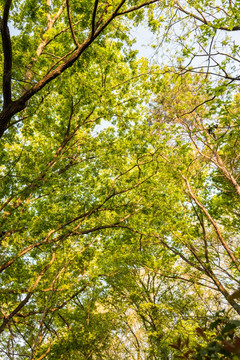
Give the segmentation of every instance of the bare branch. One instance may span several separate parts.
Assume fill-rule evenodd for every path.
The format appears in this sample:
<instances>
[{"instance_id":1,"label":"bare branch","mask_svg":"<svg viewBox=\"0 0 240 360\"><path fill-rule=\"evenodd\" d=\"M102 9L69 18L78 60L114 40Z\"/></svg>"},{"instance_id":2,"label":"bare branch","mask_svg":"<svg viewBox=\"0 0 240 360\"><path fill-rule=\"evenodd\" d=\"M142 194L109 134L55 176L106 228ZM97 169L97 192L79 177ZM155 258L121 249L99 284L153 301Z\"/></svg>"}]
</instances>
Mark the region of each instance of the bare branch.
<instances>
[{"instance_id":1,"label":"bare branch","mask_svg":"<svg viewBox=\"0 0 240 360\"><path fill-rule=\"evenodd\" d=\"M29 293L26 296L19 304L9 315L5 317L3 322L1 326L0 327L0 333L4 331L4 330L8 325L8 324L13 317L24 307L34 293L34 290L37 286L41 279L54 262L56 258L56 251L59 245L58 244L53 252L52 257L49 263L43 268L32 287L29 289Z\"/></svg>"},{"instance_id":2,"label":"bare branch","mask_svg":"<svg viewBox=\"0 0 240 360\"><path fill-rule=\"evenodd\" d=\"M146 2L145 2L137 6L132 7L122 12L120 12L116 15L118 16L133 12L134 11L139 10L139 9L148 5L154 4L155 3L160 1L158 0L151 0Z\"/></svg>"},{"instance_id":3,"label":"bare branch","mask_svg":"<svg viewBox=\"0 0 240 360\"><path fill-rule=\"evenodd\" d=\"M220 241L227 253L235 265L238 270L240 271L240 267L239 263L232 252L223 238L220 230L216 222L215 221L208 212L206 208L202 205L193 192L189 183L186 177L182 175L181 175L185 182L189 193L199 208L201 209L213 226Z\"/></svg>"},{"instance_id":4,"label":"bare branch","mask_svg":"<svg viewBox=\"0 0 240 360\"><path fill-rule=\"evenodd\" d=\"M47 0L47 6L49 11L48 11L46 15L47 17L47 29L50 29L51 25L51 17L50 10L51 0Z\"/></svg>"},{"instance_id":5,"label":"bare branch","mask_svg":"<svg viewBox=\"0 0 240 360\"><path fill-rule=\"evenodd\" d=\"M70 0L66 0L67 8L68 18L71 31L74 42L77 47L80 47L80 45L76 37L76 36L73 25L71 16L70 5Z\"/></svg>"},{"instance_id":6,"label":"bare branch","mask_svg":"<svg viewBox=\"0 0 240 360\"><path fill-rule=\"evenodd\" d=\"M198 108L207 103L213 101L216 97L216 95L215 95L209 99L205 100L199 104L194 107L193 109L188 112L181 114L180 117L182 117L188 115L192 113Z\"/></svg>"},{"instance_id":7,"label":"bare branch","mask_svg":"<svg viewBox=\"0 0 240 360\"><path fill-rule=\"evenodd\" d=\"M42 316L41 322L32 348L32 352L30 358L28 359L32 360L34 357L35 349L39 348L38 347L40 335L42 331L43 323L44 325L45 320L48 310L48 306L49 304L55 289L55 284L58 279L62 273L67 267L69 264L74 258L74 257L68 261L57 273L51 285L52 288L47 300Z\"/></svg>"},{"instance_id":8,"label":"bare branch","mask_svg":"<svg viewBox=\"0 0 240 360\"><path fill-rule=\"evenodd\" d=\"M197 10L201 15L201 17L200 17L193 13L185 9L180 5L178 1L175 1L175 8L180 11L193 18L199 21L204 24L209 26L215 29L223 30L228 31L236 31L240 30L240 26L238 25L237 25L232 28L227 27L229 26L222 25L217 27L210 21L206 20L202 13L201 13Z\"/></svg>"},{"instance_id":9,"label":"bare branch","mask_svg":"<svg viewBox=\"0 0 240 360\"><path fill-rule=\"evenodd\" d=\"M44 353L36 360L41 360L46 357L49 352L50 352L53 339L51 334L49 345L45 353Z\"/></svg>"},{"instance_id":10,"label":"bare branch","mask_svg":"<svg viewBox=\"0 0 240 360\"><path fill-rule=\"evenodd\" d=\"M98 4L98 0L95 0L94 9L93 8L92 22L92 26L91 37L92 37L95 31L95 21L96 15Z\"/></svg>"},{"instance_id":11,"label":"bare branch","mask_svg":"<svg viewBox=\"0 0 240 360\"><path fill-rule=\"evenodd\" d=\"M50 82L62 74L67 68L71 67L82 54L92 43L115 18L121 15L132 12L141 8L157 2L158 0L153 0L145 2L140 5L136 7L129 8L121 13L119 11L122 7L125 4L126 0L121 0L118 5L109 16L105 22L96 30L91 37L91 33L73 52L67 59L63 59L62 63L57 66L56 68L49 72L39 81L30 89L26 91L22 95L19 99L8 104L3 110L0 114L0 137L3 135L12 117L13 116L25 108L29 99L30 99L44 87Z\"/></svg>"},{"instance_id":12,"label":"bare branch","mask_svg":"<svg viewBox=\"0 0 240 360\"><path fill-rule=\"evenodd\" d=\"M0 25L2 40L4 59L3 85L3 93L4 103L3 107L6 108L11 102L11 87L12 65L12 48L10 34L8 26L8 21L10 8L11 6L12 0L6 0L4 9L3 16L0 20Z\"/></svg>"},{"instance_id":13,"label":"bare branch","mask_svg":"<svg viewBox=\"0 0 240 360\"><path fill-rule=\"evenodd\" d=\"M66 0L64 0L57 13L54 17L55 18L51 19L50 13L47 13L47 29L43 36L42 37L39 45L36 51L36 54L38 58L39 56L40 57L43 51L47 45L55 38L65 30L61 31L53 37L53 39L49 40L47 36L48 33L52 28L55 23L61 15L66 5ZM25 72L25 77L24 81L28 83L30 83L31 80L33 76L33 72L32 70L33 66L37 61L36 57L33 57L29 64L28 63L26 74ZM27 87L24 87L22 94L22 95L27 91ZM47 0L47 5L50 6L50 0Z\"/></svg>"}]
</instances>

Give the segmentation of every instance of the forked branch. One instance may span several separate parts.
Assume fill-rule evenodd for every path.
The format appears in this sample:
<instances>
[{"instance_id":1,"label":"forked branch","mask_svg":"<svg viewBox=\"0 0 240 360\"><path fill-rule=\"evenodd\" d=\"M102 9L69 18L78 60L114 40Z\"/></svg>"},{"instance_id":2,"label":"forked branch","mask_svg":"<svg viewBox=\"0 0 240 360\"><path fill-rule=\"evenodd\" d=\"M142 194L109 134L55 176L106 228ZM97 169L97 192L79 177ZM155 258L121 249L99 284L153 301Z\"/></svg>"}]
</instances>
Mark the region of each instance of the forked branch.
<instances>
[{"instance_id":1,"label":"forked branch","mask_svg":"<svg viewBox=\"0 0 240 360\"><path fill-rule=\"evenodd\" d=\"M121 12L120 11L123 6L126 2L126 0L121 0L105 21L99 28L95 29L94 34L90 34L81 44L78 44L72 27L71 29L74 40L78 45L76 49L65 57L64 56L61 63L49 72L44 75L41 79L28 90L24 92L20 98L15 101L11 101L9 86L6 86L10 84L9 79L9 73L11 79L11 61L5 61L8 71L5 71L5 74L8 74L8 84L5 79L5 99L9 101L5 101L5 106L0 114L0 136L1 138L7 128L12 117L26 107L27 103L30 99L50 82L61 75L64 71L73 65L79 58L82 54L93 42L108 26L116 17L136 11L141 8L151 5L159 1L160 0L152 0L144 2L137 6L129 8ZM6 8L5 15L5 20L8 16L10 5ZM7 43L9 50L10 42L10 37L9 35ZM11 4L11 0L7 0L7 4ZM71 25L71 17L70 20L70 27ZM6 25L5 27L5 33L6 31ZM96 1L95 6L96 8Z\"/></svg>"}]
</instances>

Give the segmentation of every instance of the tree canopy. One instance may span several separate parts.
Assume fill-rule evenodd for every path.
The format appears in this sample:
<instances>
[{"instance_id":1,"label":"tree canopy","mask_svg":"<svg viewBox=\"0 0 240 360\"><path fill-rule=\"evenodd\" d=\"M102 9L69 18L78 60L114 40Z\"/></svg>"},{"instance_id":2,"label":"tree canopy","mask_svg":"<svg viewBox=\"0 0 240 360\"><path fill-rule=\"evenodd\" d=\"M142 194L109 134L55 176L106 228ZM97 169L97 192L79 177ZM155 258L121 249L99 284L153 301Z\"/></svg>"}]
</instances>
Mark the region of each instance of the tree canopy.
<instances>
[{"instance_id":1,"label":"tree canopy","mask_svg":"<svg viewBox=\"0 0 240 360\"><path fill-rule=\"evenodd\" d=\"M0 243L1 248L0 333L0 359L77 359L130 359L139 360L206 359L238 359L240 355L239 319L240 311L239 273L240 269L239 221L240 211L240 186L239 181L240 161L239 76L238 72L240 45L235 35L240 31L238 2L231 1L89 0L46 0L37 2L32 0L1 0L0 5L1 52L0 175L1 210ZM142 27L153 34L154 59L140 58L134 46L133 31Z\"/></svg>"}]
</instances>

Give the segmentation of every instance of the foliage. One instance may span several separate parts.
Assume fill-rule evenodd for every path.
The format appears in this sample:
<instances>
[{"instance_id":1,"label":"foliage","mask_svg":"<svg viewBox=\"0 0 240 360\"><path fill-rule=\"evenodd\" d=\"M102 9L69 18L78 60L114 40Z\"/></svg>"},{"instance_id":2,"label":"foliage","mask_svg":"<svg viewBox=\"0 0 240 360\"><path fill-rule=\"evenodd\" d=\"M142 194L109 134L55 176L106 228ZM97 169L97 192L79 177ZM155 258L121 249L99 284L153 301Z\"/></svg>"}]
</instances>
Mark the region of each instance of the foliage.
<instances>
[{"instance_id":1,"label":"foliage","mask_svg":"<svg viewBox=\"0 0 240 360\"><path fill-rule=\"evenodd\" d=\"M239 355L239 221L240 207L239 162L239 97L235 64L239 62L239 47L229 38L215 36L220 32L239 31L239 4L231 2L175 1L90 0L16 1L0 1L1 16L2 54L0 59L2 74L1 85L3 90L1 98L0 133L1 220L0 239L1 251L0 338L1 359L111 359L162 360L179 358L200 359L236 359ZM156 37L164 34L161 40L162 65L150 64L147 59L139 59L132 46L131 27L142 23L151 28ZM166 48L174 55L166 65ZM199 65L194 61L198 58L207 60ZM225 306L227 315L219 312Z\"/></svg>"},{"instance_id":2,"label":"foliage","mask_svg":"<svg viewBox=\"0 0 240 360\"><path fill-rule=\"evenodd\" d=\"M195 360L204 359L238 359L240 352L240 337L235 333L238 333L238 328L240 325L240 321L231 319L225 316L224 311L216 313L214 317L208 325L208 326L204 331L201 327L196 328L196 334L200 337L202 341L198 343L191 347L189 343L189 338L183 339L180 336L175 343L169 345L173 348L181 355L177 355L177 358L186 359L197 359Z\"/></svg>"}]
</instances>

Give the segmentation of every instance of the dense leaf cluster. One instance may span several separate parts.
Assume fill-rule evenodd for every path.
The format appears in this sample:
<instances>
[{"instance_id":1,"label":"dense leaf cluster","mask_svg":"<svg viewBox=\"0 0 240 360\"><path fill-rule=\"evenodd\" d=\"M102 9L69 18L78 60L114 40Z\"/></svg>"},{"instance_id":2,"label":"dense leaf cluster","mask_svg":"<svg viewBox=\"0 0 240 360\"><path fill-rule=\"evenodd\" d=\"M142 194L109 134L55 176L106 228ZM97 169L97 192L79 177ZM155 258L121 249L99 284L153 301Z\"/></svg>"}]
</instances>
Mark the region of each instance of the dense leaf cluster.
<instances>
[{"instance_id":1,"label":"dense leaf cluster","mask_svg":"<svg viewBox=\"0 0 240 360\"><path fill-rule=\"evenodd\" d=\"M2 88L0 122L0 199L0 274L0 345L1 359L133 359L137 360L208 359L237 359L239 355L239 288L240 254L239 237L240 195L239 174L240 166L238 69L240 48L232 36L225 35L239 32L239 3L222 0L216 4L212 1L69 0L21 1L2 0L0 4L1 52L0 63ZM133 48L132 27L141 24L148 26L156 40L155 49L161 56L161 64L139 57Z\"/></svg>"}]
</instances>

